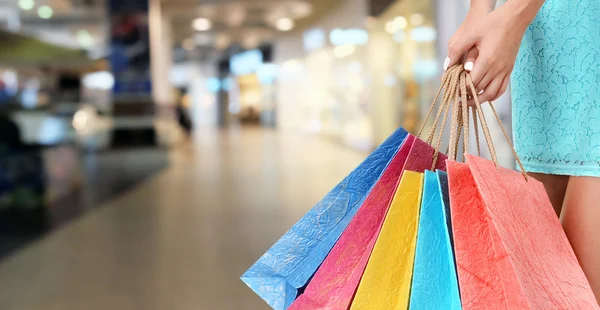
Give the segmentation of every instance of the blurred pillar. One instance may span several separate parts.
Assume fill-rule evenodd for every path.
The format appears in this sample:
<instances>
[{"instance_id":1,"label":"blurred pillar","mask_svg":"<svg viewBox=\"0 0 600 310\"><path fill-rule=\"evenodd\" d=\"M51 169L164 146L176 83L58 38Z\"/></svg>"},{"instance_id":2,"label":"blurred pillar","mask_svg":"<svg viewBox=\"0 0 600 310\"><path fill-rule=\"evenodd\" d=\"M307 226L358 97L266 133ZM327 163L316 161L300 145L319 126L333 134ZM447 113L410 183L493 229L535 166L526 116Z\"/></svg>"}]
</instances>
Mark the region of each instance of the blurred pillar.
<instances>
[{"instance_id":1,"label":"blurred pillar","mask_svg":"<svg viewBox=\"0 0 600 310\"><path fill-rule=\"evenodd\" d=\"M162 9L160 0L150 0L149 15L150 45L151 57L151 74L153 83L152 96L155 103L160 106L170 105L174 104L174 89L169 80L170 72L172 65L172 32L171 21L164 13Z\"/></svg>"},{"instance_id":2,"label":"blurred pillar","mask_svg":"<svg viewBox=\"0 0 600 310\"><path fill-rule=\"evenodd\" d=\"M394 85L390 85L389 80L395 77L395 63L397 46L388 33L384 30L382 25L373 25L370 34L370 41L367 52L367 62L371 78L371 119L373 130L373 141L376 146L380 144L398 127L398 122L401 118L400 112L398 108L398 102L396 102L397 94L400 90Z\"/></svg>"},{"instance_id":3,"label":"blurred pillar","mask_svg":"<svg viewBox=\"0 0 600 310\"><path fill-rule=\"evenodd\" d=\"M449 40L464 18L465 17L469 7L469 0L433 0L436 10L436 21L438 37L438 55L440 67L447 55L447 45Z\"/></svg>"}]
</instances>

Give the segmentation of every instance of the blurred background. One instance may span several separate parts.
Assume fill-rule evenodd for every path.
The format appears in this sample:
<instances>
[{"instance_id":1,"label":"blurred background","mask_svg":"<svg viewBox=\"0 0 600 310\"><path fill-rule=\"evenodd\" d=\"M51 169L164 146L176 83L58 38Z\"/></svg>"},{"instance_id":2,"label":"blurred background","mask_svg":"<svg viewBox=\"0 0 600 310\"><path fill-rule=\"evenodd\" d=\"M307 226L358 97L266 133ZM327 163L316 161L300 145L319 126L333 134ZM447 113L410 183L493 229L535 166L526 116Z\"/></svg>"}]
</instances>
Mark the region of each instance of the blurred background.
<instances>
[{"instance_id":1,"label":"blurred background","mask_svg":"<svg viewBox=\"0 0 600 310\"><path fill-rule=\"evenodd\" d=\"M0 309L267 309L266 305L237 278L294 223L400 125L413 133L419 128L438 87L447 42L468 10L468 0L0 0ZM513 160L496 126L491 127L502 164L513 167ZM510 129L510 98L506 94L497 105L505 126Z\"/></svg>"}]
</instances>

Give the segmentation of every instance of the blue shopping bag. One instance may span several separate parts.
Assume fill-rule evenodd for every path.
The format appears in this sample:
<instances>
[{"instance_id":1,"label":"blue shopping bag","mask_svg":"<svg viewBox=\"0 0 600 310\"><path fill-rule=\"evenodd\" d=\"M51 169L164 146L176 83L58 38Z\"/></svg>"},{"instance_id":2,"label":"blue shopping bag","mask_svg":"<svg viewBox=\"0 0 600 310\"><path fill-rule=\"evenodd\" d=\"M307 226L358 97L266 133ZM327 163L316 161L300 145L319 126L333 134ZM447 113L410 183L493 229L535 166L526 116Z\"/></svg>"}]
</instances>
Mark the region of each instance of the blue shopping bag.
<instances>
[{"instance_id":1,"label":"blue shopping bag","mask_svg":"<svg viewBox=\"0 0 600 310\"><path fill-rule=\"evenodd\" d=\"M398 129L362 163L329 193L300 220L247 271L241 278L254 292L262 298L273 308L277 310L287 309L306 285L326 257L358 210L369 193L399 149L408 134L404 129Z\"/></svg>"},{"instance_id":2,"label":"blue shopping bag","mask_svg":"<svg viewBox=\"0 0 600 310\"><path fill-rule=\"evenodd\" d=\"M447 173L440 171L436 172L426 171L425 176L416 252L414 265L413 280L411 291L410 310L423 310L440 309L457 310L461 309L461 304L452 241L452 235Z\"/></svg>"}]
</instances>

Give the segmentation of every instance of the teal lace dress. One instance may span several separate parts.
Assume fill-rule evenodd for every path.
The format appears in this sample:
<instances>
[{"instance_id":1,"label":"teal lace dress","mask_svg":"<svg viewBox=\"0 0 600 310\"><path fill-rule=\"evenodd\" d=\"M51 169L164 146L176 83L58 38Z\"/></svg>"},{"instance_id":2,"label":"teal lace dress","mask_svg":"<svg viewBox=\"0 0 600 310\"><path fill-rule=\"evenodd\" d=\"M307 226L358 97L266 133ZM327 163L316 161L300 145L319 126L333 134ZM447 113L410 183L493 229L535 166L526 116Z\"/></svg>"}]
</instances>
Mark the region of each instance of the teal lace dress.
<instances>
[{"instance_id":1,"label":"teal lace dress","mask_svg":"<svg viewBox=\"0 0 600 310\"><path fill-rule=\"evenodd\" d=\"M522 43L512 77L513 121L513 129L516 150L521 158L527 171L549 174L600 177L600 0L547 0L533 23L529 26Z\"/></svg>"}]
</instances>

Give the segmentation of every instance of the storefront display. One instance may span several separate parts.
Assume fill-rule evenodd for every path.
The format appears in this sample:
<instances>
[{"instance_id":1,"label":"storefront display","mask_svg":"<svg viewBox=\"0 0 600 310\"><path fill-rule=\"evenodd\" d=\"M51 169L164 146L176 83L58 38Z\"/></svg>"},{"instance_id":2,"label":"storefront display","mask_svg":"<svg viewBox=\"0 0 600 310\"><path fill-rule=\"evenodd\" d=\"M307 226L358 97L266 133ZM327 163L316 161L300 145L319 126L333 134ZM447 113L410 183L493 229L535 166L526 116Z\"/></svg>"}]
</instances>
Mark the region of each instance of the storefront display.
<instances>
[{"instance_id":1,"label":"storefront display","mask_svg":"<svg viewBox=\"0 0 600 310\"><path fill-rule=\"evenodd\" d=\"M441 71L437 67L436 37L437 32L435 27L431 1L424 1L396 2L377 19L379 29L383 28L388 35L388 39L393 41L397 47L393 62L393 67L397 68L398 82L401 90L396 100L398 107L399 124L411 132L416 132L422 121L422 117L425 113L433 98Z\"/></svg>"},{"instance_id":2,"label":"storefront display","mask_svg":"<svg viewBox=\"0 0 600 310\"><path fill-rule=\"evenodd\" d=\"M298 40L306 54L292 61L286 55L297 55L297 48L293 49L295 43L290 39L283 40L278 57L282 69L278 81L277 105L281 108L279 127L315 133L331 138L358 149L369 150L380 143L398 126L403 126L414 133L420 124L424 106L428 106L434 94L436 79L440 72L436 65L436 35L430 1L372 1L368 10L361 1L346 1L325 18L306 30Z\"/></svg>"}]
</instances>

